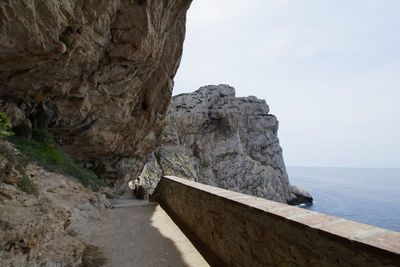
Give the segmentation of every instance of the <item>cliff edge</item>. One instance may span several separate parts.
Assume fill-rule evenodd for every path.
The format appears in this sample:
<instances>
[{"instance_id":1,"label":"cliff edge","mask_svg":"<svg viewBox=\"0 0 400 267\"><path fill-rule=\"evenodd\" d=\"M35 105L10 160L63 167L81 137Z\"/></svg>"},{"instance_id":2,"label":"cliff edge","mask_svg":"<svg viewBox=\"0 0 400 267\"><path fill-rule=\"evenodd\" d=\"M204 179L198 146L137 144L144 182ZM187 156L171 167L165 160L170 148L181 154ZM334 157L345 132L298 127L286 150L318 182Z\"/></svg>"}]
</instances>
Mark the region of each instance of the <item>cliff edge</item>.
<instances>
[{"instance_id":1,"label":"cliff edge","mask_svg":"<svg viewBox=\"0 0 400 267\"><path fill-rule=\"evenodd\" d=\"M142 184L150 186L156 184L162 175L174 175L207 184L231 190L284 203L297 204L313 201L309 193L294 186L290 185L277 135L278 129L278 123L277 118L269 113L269 108L265 101L252 96L248 97L235 97L235 89L227 85L210 86L202 87L193 93L177 95L172 98L163 127L158 146L153 152L152 158L145 166L140 178Z\"/></svg>"}]
</instances>

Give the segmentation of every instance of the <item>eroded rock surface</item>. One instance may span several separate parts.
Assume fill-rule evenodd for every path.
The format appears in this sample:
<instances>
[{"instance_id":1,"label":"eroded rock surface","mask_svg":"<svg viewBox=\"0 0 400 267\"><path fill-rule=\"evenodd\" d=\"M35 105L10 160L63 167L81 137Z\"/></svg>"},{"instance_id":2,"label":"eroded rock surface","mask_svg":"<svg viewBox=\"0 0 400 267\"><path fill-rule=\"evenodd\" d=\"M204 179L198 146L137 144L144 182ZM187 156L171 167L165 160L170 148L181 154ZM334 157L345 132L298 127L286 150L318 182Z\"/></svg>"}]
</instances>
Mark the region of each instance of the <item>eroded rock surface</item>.
<instances>
[{"instance_id":1,"label":"eroded rock surface","mask_svg":"<svg viewBox=\"0 0 400 267\"><path fill-rule=\"evenodd\" d=\"M123 188L131 177L135 177L140 171L148 154L152 151L163 116L167 109L173 85L173 79L180 61L185 31L186 12L192 0L98 0L94 1L66 0L32 1L0 1L0 110L4 110L13 120L13 129L24 136L30 136L29 128L47 128L54 133L58 141L66 150L91 168L106 181L117 189Z\"/></svg>"},{"instance_id":2,"label":"eroded rock surface","mask_svg":"<svg viewBox=\"0 0 400 267\"><path fill-rule=\"evenodd\" d=\"M294 195L288 178L277 133L278 129L278 121L274 115L269 114L269 108L265 101L252 96L248 97L235 97L235 89L227 85L205 86L193 93L174 96L169 107L158 146L153 153L153 157L146 165L140 177L142 184L149 185L157 183L162 175L174 175L207 184L284 203L294 204L311 201L311 196L306 192L294 187L295 193Z\"/></svg>"},{"instance_id":3,"label":"eroded rock surface","mask_svg":"<svg viewBox=\"0 0 400 267\"><path fill-rule=\"evenodd\" d=\"M91 233L87 227L88 221L96 221L101 219L101 211L110 206L110 204L103 194L93 192L68 177L55 173L47 171L33 164L29 164L26 168L26 175L36 189L36 194L29 194L20 189L15 183L3 183L9 175L5 175L0 182L0 266L81 266L86 251L94 246L89 246L86 242ZM14 149L8 149L6 153L19 153ZM10 146L10 145L0 141L0 144ZM17 172L18 177L21 179L22 174ZM5 155L1 158L10 157Z\"/></svg>"}]
</instances>

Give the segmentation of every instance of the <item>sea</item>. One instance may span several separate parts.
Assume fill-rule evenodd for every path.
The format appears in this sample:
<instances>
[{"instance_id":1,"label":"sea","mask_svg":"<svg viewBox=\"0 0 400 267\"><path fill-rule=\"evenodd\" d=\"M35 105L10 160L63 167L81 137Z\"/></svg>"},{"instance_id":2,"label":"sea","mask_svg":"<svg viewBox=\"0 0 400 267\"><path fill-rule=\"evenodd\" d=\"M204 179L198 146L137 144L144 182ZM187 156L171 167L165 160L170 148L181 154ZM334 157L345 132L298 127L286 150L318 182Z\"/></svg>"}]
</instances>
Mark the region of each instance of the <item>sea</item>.
<instances>
[{"instance_id":1,"label":"sea","mask_svg":"<svg viewBox=\"0 0 400 267\"><path fill-rule=\"evenodd\" d=\"M344 168L322 167L287 167L290 183L310 192L314 200L313 204L309 205L302 205L299 207L363 223L400 232L400 169L376 168Z\"/></svg>"}]
</instances>

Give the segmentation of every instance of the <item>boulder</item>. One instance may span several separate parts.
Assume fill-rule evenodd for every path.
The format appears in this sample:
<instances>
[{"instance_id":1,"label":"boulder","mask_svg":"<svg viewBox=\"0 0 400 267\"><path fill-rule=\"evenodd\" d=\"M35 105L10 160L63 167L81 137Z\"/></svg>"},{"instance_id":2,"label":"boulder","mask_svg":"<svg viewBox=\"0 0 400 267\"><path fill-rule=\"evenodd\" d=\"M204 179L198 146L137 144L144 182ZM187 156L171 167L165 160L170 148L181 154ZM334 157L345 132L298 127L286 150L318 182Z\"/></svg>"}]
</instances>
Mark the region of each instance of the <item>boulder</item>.
<instances>
[{"instance_id":1,"label":"boulder","mask_svg":"<svg viewBox=\"0 0 400 267\"><path fill-rule=\"evenodd\" d=\"M313 198L310 194L310 193L303 189L301 189L296 186L291 185L291 193L293 194L292 199L289 200L288 203L294 205L303 204L301 203L306 203L308 204L313 202Z\"/></svg>"}]
</instances>

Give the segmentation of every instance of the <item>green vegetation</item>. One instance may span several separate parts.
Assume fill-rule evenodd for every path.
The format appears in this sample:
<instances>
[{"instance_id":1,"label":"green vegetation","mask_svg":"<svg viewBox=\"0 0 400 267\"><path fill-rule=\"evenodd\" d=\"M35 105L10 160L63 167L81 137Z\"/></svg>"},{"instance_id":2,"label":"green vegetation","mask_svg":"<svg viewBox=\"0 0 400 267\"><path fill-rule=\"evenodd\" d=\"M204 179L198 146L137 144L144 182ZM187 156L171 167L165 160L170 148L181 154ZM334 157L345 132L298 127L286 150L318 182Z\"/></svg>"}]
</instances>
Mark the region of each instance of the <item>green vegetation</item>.
<instances>
[{"instance_id":1,"label":"green vegetation","mask_svg":"<svg viewBox=\"0 0 400 267\"><path fill-rule=\"evenodd\" d=\"M109 193L105 193L107 199L113 199L114 197L110 194Z\"/></svg>"},{"instance_id":2,"label":"green vegetation","mask_svg":"<svg viewBox=\"0 0 400 267\"><path fill-rule=\"evenodd\" d=\"M17 171L19 172L22 177L20 181L16 183L22 190L29 194L32 194L37 197L38 196L38 192L37 188L32 182L27 175L25 171L25 168L27 164L21 159L17 165L16 166ZM14 134L10 129L10 120L6 115L5 113L0 112L0 139L2 139L7 136L13 136ZM0 158L6 155L6 153L2 153L4 154L0 154Z\"/></svg>"},{"instance_id":3,"label":"green vegetation","mask_svg":"<svg viewBox=\"0 0 400 267\"><path fill-rule=\"evenodd\" d=\"M160 154L156 153L155 152L155 156L156 162L159 166L160 164L161 157Z\"/></svg>"},{"instance_id":4,"label":"green vegetation","mask_svg":"<svg viewBox=\"0 0 400 267\"><path fill-rule=\"evenodd\" d=\"M10 120L6 115L5 113L1 112L0 113L0 139L4 138L6 136L12 136L13 134L10 130Z\"/></svg>"},{"instance_id":5,"label":"green vegetation","mask_svg":"<svg viewBox=\"0 0 400 267\"><path fill-rule=\"evenodd\" d=\"M5 113L1 112L0 113L0 140L4 138L6 136L10 136L14 135L13 132L10 131L10 120ZM0 153L0 158L1 158L7 154L4 153Z\"/></svg>"},{"instance_id":6,"label":"green vegetation","mask_svg":"<svg viewBox=\"0 0 400 267\"><path fill-rule=\"evenodd\" d=\"M66 36L61 34L59 37L59 41L63 42L66 46L67 50L69 50L71 46L71 42L70 41Z\"/></svg>"},{"instance_id":7,"label":"green vegetation","mask_svg":"<svg viewBox=\"0 0 400 267\"><path fill-rule=\"evenodd\" d=\"M39 193L37 188L35 184L32 183L25 171L25 168L27 164L27 162L22 160L16 167L16 168L22 177L20 181L17 184L17 186L27 193L29 194L33 194L34 196L38 197Z\"/></svg>"},{"instance_id":8,"label":"green vegetation","mask_svg":"<svg viewBox=\"0 0 400 267\"><path fill-rule=\"evenodd\" d=\"M71 175L76 178L85 186L90 186L94 190L98 190L98 186L104 184L93 172L84 168L73 161L72 158L59 147L54 140L53 136L48 132L44 130L33 130L33 140L31 140L19 137L10 137L10 141L13 142L16 147L25 157L27 162L36 162L41 166L50 171Z\"/></svg>"}]
</instances>

